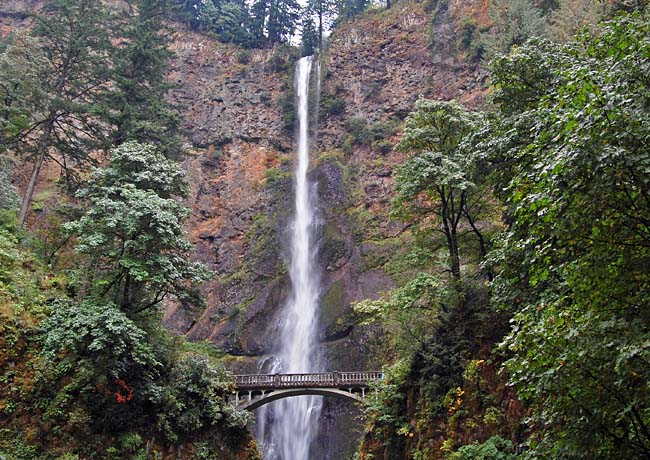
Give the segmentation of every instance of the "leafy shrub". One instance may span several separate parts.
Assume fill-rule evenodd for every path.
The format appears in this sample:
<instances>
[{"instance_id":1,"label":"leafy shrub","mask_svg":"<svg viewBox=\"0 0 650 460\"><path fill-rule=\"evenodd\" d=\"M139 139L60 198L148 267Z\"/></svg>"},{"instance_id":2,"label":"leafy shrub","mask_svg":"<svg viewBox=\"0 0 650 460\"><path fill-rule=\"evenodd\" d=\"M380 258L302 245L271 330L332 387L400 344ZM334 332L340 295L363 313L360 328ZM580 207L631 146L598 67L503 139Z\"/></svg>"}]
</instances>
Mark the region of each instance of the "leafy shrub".
<instances>
[{"instance_id":1,"label":"leafy shrub","mask_svg":"<svg viewBox=\"0 0 650 460\"><path fill-rule=\"evenodd\" d=\"M159 367L159 363L146 339L146 333L113 304L96 302L93 298L78 304L63 300L59 300L53 303L53 314L42 323L42 328L45 334L43 352L45 357L50 360L55 360L57 356L65 354L67 360L73 356L80 361L89 361L97 374L117 378L121 378L139 368L141 373L146 369L149 374Z\"/></svg>"},{"instance_id":2,"label":"leafy shrub","mask_svg":"<svg viewBox=\"0 0 650 460\"><path fill-rule=\"evenodd\" d=\"M394 132L394 125L389 121L382 121L373 123L369 123L364 117L353 117L347 121L348 132L350 136L350 141L353 145L366 146L371 146L375 142L380 142L391 136Z\"/></svg>"},{"instance_id":3,"label":"leafy shrub","mask_svg":"<svg viewBox=\"0 0 650 460\"><path fill-rule=\"evenodd\" d=\"M250 63L251 58L250 53L248 50L240 50L237 54L237 59L238 63L245 65Z\"/></svg>"},{"instance_id":4,"label":"leafy shrub","mask_svg":"<svg viewBox=\"0 0 650 460\"><path fill-rule=\"evenodd\" d=\"M373 141L371 145L373 149L374 150L384 155L388 154L388 153L392 152L393 148L393 146L391 142L387 140L376 140L378 141Z\"/></svg>"},{"instance_id":5,"label":"leafy shrub","mask_svg":"<svg viewBox=\"0 0 650 460\"><path fill-rule=\"evenodd\" d=\"M470 60L480 59L483 55L485 51L485 42L481 38L480 34L485 32L485 30L481 29L473 18L467 17L463 17L459 23L456 32L456 46L458 50L466 52Z\"/></svg>"},{"instance_id":6,"label":"leafy shrub","mask_svg":"<svg viewBox=\"0 0 650 460\"><path fill-rule=\"evenodd\" d=\"M329 95L323 94L320 100L321 110L321 115L326 116L335 116L340 114L344 112L346 104L344 99Z\"/></svg>"},{"instance_id":7,"label":"leafy shrub","mask_svg":"<svg viewBox=\"0 0 650 460\"><path fill-rule=\"evenodd\" d=\"M498 436L493 436L482 444L476 443L460 447L457 452L451 453L450 460L517 460L512 442L504 439Z\"/></svg>"},{"instance_id":8,"label":"leafy shrub","mask_svg":"<svg viewBox=\"0 0 650 460\"><path fill-rule=\"evenodd\" d=\"M229 389L228 378L224 368L213 366L205 356L191 355L184 356L175 363L167 377L168 382L164 386L154 385L150 389L152 400L156 406L158 428L170 443L177 443L182 440L189 438L195 433L201 431L206 431L219 424L224 428L241 429L245 427L248 420L247 414L238 412L225 401L224 396Z\"/></svg>"},{"instance_id":9,"label":"leafy shrub","mask_svg":"<svg viewBox=\"0 0 650 460\"><path fill-rule=\"evenodd\" d=\"M17 247L17 240L13 235L0 227L0 286L8 283L12 278L16 264L17 264L20 257Z\"/></svg>"},{"instance_id":10,"label":"leafy shrub","mask_svg":"<svg viewBox=\"0 0 650 460\"><path fill-rule=\"evenodd\" d=\"M349 119L347 124L349 135L350 133L353 144L358 145L369 145L372 140L372 135L369 129L367 119L360 117L354 117Z\"/></svg>"}]
</instances>

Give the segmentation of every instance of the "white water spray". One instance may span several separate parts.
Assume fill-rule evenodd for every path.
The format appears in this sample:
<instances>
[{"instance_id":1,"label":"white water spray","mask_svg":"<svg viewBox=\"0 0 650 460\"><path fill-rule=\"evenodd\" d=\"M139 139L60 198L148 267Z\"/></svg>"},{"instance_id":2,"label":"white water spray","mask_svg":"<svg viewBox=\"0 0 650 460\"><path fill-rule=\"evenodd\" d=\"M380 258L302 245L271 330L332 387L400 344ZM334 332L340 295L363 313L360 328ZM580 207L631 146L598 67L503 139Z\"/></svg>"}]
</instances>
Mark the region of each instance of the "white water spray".
<instances>
[{"instance_id":1,"label":"white water spray","mask_svg":"<svg viewBox=\"0 0 650 460\"><path fill-rule=\"evenodd\" d=\"M312 187L307 176L309 161L309 88L312 60L311 56L300 59L297 64L294 82L297 95L297 112L298 118L297 151L298 161L295 173L295 212L291 230L291 257L289 270L292 292L285 309L280 331L281 342L277 359L273 360L267 372L298 373L320 371L320 358L316 348L316 330L318 299L320 294L319 275L315 268L316 248L313 241L315 222ZM322 397L300 396L281 400L271 404L268 410L261 410L258 414L258 439L263 443L266 460L308 460L310 449L318 431L318 422L322 405Z\"/></svg>"}]
</instances>

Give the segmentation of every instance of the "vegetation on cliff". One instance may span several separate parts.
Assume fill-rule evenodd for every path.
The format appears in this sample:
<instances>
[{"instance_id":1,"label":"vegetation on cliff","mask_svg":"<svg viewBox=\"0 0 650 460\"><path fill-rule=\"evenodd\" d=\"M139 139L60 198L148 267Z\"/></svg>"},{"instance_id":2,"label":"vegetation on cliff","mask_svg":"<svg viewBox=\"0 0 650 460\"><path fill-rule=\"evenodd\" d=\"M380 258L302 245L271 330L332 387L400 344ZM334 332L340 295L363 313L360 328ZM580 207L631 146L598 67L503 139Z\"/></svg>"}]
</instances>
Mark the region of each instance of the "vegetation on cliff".
<instances>
[{"instance_id":1,"label":"vegetation on cliff","mask_svg":"<svg viewBox=\"0 0 650 460\"><path fill-rule=\"evenodd\" d=\"M358 303L356 312L379 321L401 346L378 400L367 404L368 427L360 457L385 459L644 458L649 455L648 335L647 274L648 155L648 65L650 54L647 15L622 15L562 45L540 38L525 43L492 62L493 101L496 111L481 117L458 139L459 128L471 115L455 104L421 101L407 121L401 144L412 153L398 176L396 210L403 211L405 200L412 214L398 213L415 227L422 250L411 255L442 251L448 275L423 273L382 300ZM451 203L460 211L465 192L483 188L494 192L481 194L473 203L502 210L506 227L501 233L487 226L495 215L459 226L467 233L482 229L487 255L476 244L454 245L450 226Z\"/></svg>"},{"instance_id":2,"label":"vegetation on cliff","mask_svg":"<svg viewBox=\"0 0 650 460\"><path fill-rule=\"evenodd\" d=\"M201 263L192 262L182 226L189 214L182 201L187 195L186 173L179 166L178 114L163 96L169 88L165 78L169 54L161 20L161 2L137 1L137 15L116 18L97 2L84 0L52 0L29 34L22 30L9 38L1 56L2 92L1 132L3 154L34 166L17 220L17 201L9 161L3 162L0 234L0 380L0 455L13 460L50 459L258 458L256 447L246 429L247 417L225 402L231 385L225 369L209 347L191 344L169 334L162 325L162 304L172 298L189 305L203 305L198 286L211 276ZM38 214L31 199L42 168L50 162L59 164L63 170L62 189L50 188L52 214ZM26 225L36 222L47 231L43 237ZM103 165L89 171L87 165Z\"/></svg>"},{"instance_id":3,"label":"vegetation on cliff","mask_svg":"<svg viewBox=\"0 0 650 460\"><path fill-rule=\"evenodd\" d=\"M644 9L643 1L513 0L455 2L430 0L424 21L415 3L399 11L368 12L332 39L337 48L326 59L321 107L323 153L314 172L331 221L320 234L328 289L324 294L323 339L329 345L357 333L357 342L376 353L365 361L391 363L377 399L369 398L361 458L407 459L644 458L650 455L648 392L648 243L649 33L647 16L623 14ZM0 164L0 453L13 459L158 458L256 458L241 416L223 402L228 379L211 346L186 343L161 327L161 307L169 297L202 313L195 337L231 338L230 351L250 355L265 353L270 314L286 295L280 237L286 211L282 202L220 215L212 208L234 206L221 200L231 193L243 208L256 198L237 193L251 182L219 184L213 176L200 183L214 195L197 206L206 219L199 238L212 250L199 255L222 269L210 311L196 289L209 277L183 236L188 186L177 162L181 156L178 112L168 102L169 33L160 18L173 16L166 1L138 0L128 16L108 14L96 0L53 0L30 34L17 32L0 46L0 124L3 154L14 153L18 170L33 167L34 186L43 165L60 164L63 178L39 193L26 187L19 226L14 217L18 202L9 161ZM363 12L365 2L311 2L301 18L296 4L287 1L225 2L177 2L189 26L250 49L223 45L230 63L228 78L241 80L259 62L264 78L286 78L295 51L280 45L266 57L253 48L286 42L302 20L304 53L322 46L321 29L333 21ZM237 167L268 197L281 199L291 189L283 140L260 141L259 126L274 124L262 107L283 104L287 127L291 128L292 99L285 84L251 95L246 81L234 93L203 93L195 105L221 103L234 116L197 143L208 150L203 165L226 177ZM419 100L416 93L441 96L484 92L479 65L491 61L491 105L479 107L482 97L467 96L463 103ZM216 67L198 66L185 73L176 71L180 86L207 85ZM187 44L185 58L213 59L214 42ZM247 131L237 97L248 97L257 125ZM434 65L457 84L449 87L430 79ZM413 36L424 33L430 19L430 54ZM348 309L351 298L391 291ZM471 62L471 76L451 79L463 62ZM359 334L359 323L367 324L376 336ZM391 222L385 208L393 196ZM248 151L230 145L246 141ZM599 27L597 21L622 15Z\"/></svg>"}]
</instances>

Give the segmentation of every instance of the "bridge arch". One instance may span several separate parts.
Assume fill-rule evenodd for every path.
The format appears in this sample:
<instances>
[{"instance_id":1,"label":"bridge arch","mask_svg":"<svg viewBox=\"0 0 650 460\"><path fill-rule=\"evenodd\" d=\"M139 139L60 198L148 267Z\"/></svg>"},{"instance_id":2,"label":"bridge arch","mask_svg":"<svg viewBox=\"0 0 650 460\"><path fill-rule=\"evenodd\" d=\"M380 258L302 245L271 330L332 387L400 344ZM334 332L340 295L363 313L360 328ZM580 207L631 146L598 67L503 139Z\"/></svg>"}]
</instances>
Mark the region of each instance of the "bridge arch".
<instances>
[{"instance_id":1,"label":"bridge arch","mask_svg":"<svg viewBox=\"0 0 650 460\"><path fill-rule=\"evenodd\" d=\"M329 396L341 398L358 402L362 402L363 398L359 394L335 388L292 388L290 389L283 389L270 391L258 397L253 397L249 400L242 401L236 406L238 410L244 410L253 411L262 406L276 400L297 396L306 395L312 395Z\"/></svg>"}]
</instances>

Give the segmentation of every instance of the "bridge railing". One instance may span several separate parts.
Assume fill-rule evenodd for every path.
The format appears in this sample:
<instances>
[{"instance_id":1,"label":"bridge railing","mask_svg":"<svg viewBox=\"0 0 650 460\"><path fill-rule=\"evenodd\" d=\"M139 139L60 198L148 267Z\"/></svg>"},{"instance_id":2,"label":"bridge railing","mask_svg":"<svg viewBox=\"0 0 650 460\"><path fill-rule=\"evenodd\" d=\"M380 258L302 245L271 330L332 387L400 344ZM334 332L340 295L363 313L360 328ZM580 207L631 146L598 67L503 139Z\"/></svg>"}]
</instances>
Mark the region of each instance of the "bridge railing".
<instances>
[{"instance_id":1,"label":"bridge railing","mask_svg":"<svg viewBox=\"0 0 650 460\"><path fill-rule=\"evenodd\" d=\"M370 382L378 381L383 379L383 372L341 372L319 373L281 374L257 374L235 375L235 385L237 389L285 388L324 387L328 387L332 388L350 386L368 386Z\"/></svg>"}]
</instances>

